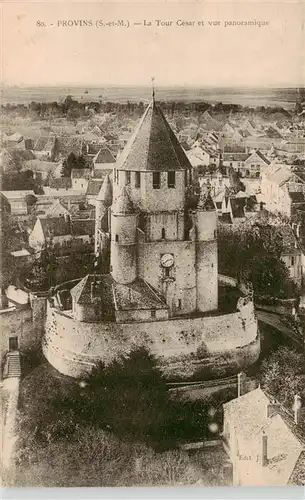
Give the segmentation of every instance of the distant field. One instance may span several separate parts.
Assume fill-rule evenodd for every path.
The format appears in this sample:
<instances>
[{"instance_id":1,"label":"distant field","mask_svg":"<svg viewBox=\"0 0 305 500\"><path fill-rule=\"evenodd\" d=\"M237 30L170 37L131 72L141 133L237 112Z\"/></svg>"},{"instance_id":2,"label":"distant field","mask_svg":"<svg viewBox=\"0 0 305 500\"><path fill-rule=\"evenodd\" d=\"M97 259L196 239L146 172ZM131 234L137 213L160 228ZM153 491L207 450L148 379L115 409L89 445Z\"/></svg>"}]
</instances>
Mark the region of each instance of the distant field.
<instances>
[{"instance_id":1,"label":"distant field","mask_svg":"<svg viewBox=\"0 0 305 500\"><path fill-rule=\"evenodd\" d=\"M288 109L292 109L295 105L297 94L297 89L293 88L287 89L274 89L270 88L258 89L245 88L245 89L224 88L220 89L186 87L160 87L156 89L156 95L158 100L193 101L200 100L214 103L219 102L236 104L254 107L260 106L281 107ZM137 101L149 101L151 97L151 87L135 87L131 86L119 87L68 87L38 86L36 87L11 87L3 88L1 92L3 103L28 103L32 101L45 102L61 101L68 95L72 95L73 98L85 101L98 100L118 102Z\"/></svg>"}]
</instances>

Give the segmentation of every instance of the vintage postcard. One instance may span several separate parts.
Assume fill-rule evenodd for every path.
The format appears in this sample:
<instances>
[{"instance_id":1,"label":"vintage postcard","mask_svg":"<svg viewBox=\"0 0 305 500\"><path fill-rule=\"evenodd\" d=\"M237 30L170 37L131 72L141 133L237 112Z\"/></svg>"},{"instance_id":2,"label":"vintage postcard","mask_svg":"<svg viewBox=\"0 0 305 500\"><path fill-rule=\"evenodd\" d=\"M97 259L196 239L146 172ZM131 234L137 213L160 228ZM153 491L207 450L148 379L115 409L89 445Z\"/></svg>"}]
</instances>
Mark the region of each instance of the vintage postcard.
<instances>
[{"instance_id":1,"label":"vintage postcard","mask_svg":"<svg viewBox=\"0 0 305 500\"><path fill-rule=\"evenodd\" d=\"M1 149L1 263L0 286L2 441L2 483L5 487L260 486L305 485L305 79L304 4L300 2L26 2L2 2Z\"/></svg>"}]
</instances>

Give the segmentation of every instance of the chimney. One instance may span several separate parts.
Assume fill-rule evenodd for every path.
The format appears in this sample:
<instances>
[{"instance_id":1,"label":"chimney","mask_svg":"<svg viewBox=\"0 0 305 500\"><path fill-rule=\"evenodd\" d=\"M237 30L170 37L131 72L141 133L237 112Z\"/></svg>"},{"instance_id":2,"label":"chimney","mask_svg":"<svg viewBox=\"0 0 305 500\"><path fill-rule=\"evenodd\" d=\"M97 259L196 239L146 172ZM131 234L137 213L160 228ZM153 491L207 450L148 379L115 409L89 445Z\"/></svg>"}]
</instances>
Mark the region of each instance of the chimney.
<instances>
[{"instance_id":1,"label":"chimney","mask_svg":"<svg viewBox=\"0 0 305 500\"><path fill-rule=\"evenodd\" d=\"M246 375L242 372L241 372L237 374L237 381L238 397L239 397L246 393L245 389L245 385Z\"/></svg>"},{"instance_id":2,"label":"chimney","mask_svg":"<svg viewBox=\"0 0 305 500\"><path fill-rule=\"evenodd\" d=\"M294 413L294 421L297 426L300 422L301 408L301 399L299 395L295 395L294 398L294 403L293 407Z\"/></svg>"},{"instance_id":3,"label":"chimney","mask_svg":"<svg viewBox=\"0 0 305 500\"><path fill-rule=\"evenodd\" d=\"M262 466L265 467L268 463L268 438L264 431L262 433Z\"/></svg>"},{"instance_id":4,"label":"chimney","mask_svg":"<svg viewBox=\"0 0 305 500\"><path fill-rule=\"evenodd\" d=\"M280 408L280 404L276 402L270 402L267 406L267 418L274 416L279 412Z\"/></svg>"}]
</instances>

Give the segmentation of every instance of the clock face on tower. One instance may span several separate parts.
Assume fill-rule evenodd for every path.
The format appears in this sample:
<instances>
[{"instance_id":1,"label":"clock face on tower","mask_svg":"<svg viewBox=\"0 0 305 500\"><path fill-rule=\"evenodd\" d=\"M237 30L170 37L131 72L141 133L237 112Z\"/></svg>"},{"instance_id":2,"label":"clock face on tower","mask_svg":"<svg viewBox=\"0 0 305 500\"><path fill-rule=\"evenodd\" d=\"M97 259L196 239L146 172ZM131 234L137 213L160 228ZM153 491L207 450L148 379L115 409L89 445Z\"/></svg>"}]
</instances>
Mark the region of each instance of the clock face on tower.
<instances>
[{"instance_id":1,"label":"clock face on tower","mask_svg":"<svg viewBox=\"0 0 305 500\"><path fill-rule=\"evenodd\" d=\"M172 267L174 263L174 258L172 254L168 253L161 255L161 265L166 268Z\"/></svg>"}]
</instances>

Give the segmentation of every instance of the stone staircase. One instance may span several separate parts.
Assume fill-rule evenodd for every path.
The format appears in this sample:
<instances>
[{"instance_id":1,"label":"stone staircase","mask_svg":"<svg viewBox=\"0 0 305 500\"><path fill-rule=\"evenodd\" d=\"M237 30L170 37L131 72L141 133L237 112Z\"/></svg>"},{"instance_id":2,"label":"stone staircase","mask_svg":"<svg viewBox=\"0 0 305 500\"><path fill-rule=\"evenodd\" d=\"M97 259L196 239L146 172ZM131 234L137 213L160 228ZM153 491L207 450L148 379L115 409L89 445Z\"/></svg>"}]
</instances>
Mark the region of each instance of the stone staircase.
<instances>
[{"instance_id":1,"label":"stone staircase","mask_svg":"<svg viewBox=\"0 0 305 500\"><path fill-rule=\"evenodd\" d=\"M20 378L21 374L20 354L19 351L12 351L7 353L5 363L4 369L3 378L9 378L16 377Z\"/></svg>"}]
</instances>

